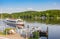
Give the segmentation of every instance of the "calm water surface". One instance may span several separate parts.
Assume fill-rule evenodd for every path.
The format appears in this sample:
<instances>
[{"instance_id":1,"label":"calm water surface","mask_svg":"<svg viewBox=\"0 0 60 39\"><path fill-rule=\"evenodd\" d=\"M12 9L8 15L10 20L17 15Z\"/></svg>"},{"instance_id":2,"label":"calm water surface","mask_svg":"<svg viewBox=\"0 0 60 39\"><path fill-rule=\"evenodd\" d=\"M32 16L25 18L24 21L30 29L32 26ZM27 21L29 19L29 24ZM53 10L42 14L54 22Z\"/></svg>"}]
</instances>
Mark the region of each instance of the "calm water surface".
<instances>
[{"instance_id":1,"label":"calm water surface","mask_svg":"<svg viewBox=\"0 0 60 39\"><path fill-rule=\"evenodd\" d=\"M25 28L26 28L28 24L31 30L32 26L35 27L41 27L39 28L43 31L46 31L48 25L48 39L55 39L60 39L60 25L55 25L47 24L49 25L40 23L34 22L26 22L25 20L24 24L25 22ZM0 20L0 31L4 30L5 28L10 27L14 28L14 27L6 25L3 21L4 20ZM46 37L41 37L41 39L47 39Z\"/></svg>"}]
</instances>

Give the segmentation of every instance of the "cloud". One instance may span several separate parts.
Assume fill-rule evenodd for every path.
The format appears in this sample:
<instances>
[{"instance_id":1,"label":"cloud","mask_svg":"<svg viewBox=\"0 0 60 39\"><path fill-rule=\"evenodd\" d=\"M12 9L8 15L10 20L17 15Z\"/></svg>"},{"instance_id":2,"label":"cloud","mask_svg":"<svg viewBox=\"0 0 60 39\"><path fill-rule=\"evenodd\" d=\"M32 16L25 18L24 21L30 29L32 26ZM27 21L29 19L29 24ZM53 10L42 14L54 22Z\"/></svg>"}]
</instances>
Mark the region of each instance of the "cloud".
<instances>
[{"instance_id":1,"label":"cloud","mask_svg":"<svg viewBox=\"0 0 60 39\"><path fill-rule=\"evenodd\" d=\"M24 10L21 8L1 8L0 11L0 13L8 13L19 12Z\"/></svg>"},{"instance_id":2,"label":"cloud","mask_svg":"<svg viewBox=\"0 0 60 39\"><path fill-rule=\"evenodd\" d=\"M27 10L33 10L33 8L27 8Z\"/></svg>"},{"instance_id":3,"label":"cloud","mask_svg":"<svg viewBox=\"0 0 60 39\"><path fill-rule=\"evenodd\" d=\"M13 8L9 7L11 8L1 8L0 13L8 13L19 12L25 11L34 10L31 8Z\"/></svg>"}]
</instances>

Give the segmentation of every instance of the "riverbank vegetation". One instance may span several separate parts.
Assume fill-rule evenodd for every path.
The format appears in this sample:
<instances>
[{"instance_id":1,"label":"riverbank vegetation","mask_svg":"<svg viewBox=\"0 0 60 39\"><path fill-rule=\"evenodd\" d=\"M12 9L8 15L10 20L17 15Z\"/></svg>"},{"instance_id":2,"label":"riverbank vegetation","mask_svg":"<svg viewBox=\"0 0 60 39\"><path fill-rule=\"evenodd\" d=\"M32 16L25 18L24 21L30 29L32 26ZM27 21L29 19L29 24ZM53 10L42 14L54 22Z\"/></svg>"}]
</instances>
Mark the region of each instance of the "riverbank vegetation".
<instances>
[{"instance_id":1,"label":"riverbank vegetation","mask_svg":"<svg viewBox=\"0 0 60 39\"><path fill-rule=\"evenodd\" d=\"M34 33L33 31L33 36L29 37L29 39L39 39L39 32L35 31Z\"/></svg>"},{"instance_id":2,"label":"riverbank vegetation","mask_svg":"<svg viewBox=\"0 0 60 39\"><path fill-rule=\"evenodd\" d=\"M0 32L0 35L4 35L4 33L2 32Z\"/></svg>"},{"instance_id":3,"label":"riverbank vegetation","mask_svg":"<svg viewBox=\"0 0 60 39\"><path fill-rule=\"evenodd\" d=\"M4 18L20 18L26 21L28 21L32 22L33 21L34 22L35 21L48 24L60 24L60 10L48 10L44 11L30 11L18 12L13 13L9 14L8 13L4 13L1 15L0 13L0 19L1 17Z\"/></svg>"},{"instance_id":4,"label":"riverbank vegetation","mask_svg":"<svg viewBox=\"0 0 60 39\"><path fill-rule=\"evenodd\" d=\"M15 34L15 29L10 28L6 28L5 30L0 32L0 35L4 35Z\"/></svg>"}]
</instances>

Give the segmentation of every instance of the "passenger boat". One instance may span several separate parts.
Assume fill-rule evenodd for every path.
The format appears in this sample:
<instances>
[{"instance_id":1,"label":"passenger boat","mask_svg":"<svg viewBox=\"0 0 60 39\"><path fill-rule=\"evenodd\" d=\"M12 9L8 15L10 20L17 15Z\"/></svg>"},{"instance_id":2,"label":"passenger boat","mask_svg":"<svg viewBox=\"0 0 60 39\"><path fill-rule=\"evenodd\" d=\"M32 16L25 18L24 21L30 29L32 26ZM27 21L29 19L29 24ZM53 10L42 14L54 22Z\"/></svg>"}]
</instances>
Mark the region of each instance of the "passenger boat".
<instances>
[{"instance_id":1,"label":"passenger boat","mask_svg":"<svg viewBox=\"0 0 60 39\"><path fill-rule=\"evenodd\" d=\"M18 27L19 28L23 28L24 26L24 21L21 19L6 19L4 20L5 24L6 24L10 26Z\"/></svg>"}]
</instances>

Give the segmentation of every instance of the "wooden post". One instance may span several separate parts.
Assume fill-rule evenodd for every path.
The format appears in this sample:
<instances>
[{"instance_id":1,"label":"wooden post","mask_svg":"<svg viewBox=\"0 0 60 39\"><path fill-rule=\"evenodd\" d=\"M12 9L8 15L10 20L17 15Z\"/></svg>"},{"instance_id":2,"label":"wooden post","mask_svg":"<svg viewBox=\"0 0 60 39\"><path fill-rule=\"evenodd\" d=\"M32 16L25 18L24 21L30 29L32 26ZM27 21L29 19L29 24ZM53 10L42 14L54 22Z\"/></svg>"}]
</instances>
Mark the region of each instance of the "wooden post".
<instances>
[{"instance_id":1,"label":"wooden post","mask_svg":"<svg viewBox=\"0 0 60 39\"><path fill-rule=\"evenodd\" d=\"M48 39L48 26L47 28L47 39Z\"/></svg>"}]
</instances>

